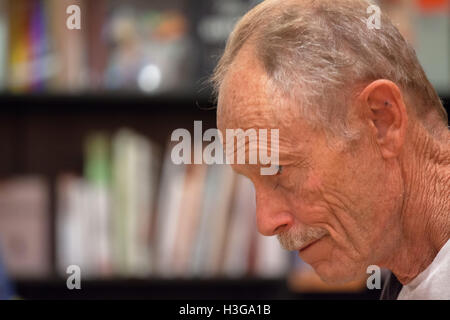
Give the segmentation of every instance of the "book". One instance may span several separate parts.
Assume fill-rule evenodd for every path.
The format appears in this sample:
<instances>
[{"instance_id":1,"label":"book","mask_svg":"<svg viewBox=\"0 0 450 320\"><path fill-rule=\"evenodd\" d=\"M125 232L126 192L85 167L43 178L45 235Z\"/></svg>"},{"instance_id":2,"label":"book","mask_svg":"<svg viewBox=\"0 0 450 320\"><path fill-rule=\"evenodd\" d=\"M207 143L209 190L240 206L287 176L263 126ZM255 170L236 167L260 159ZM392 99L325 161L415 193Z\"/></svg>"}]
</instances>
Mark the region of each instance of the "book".
<instances>
[{"instance_id":1,"label":"book","mask_svg":"<svg viewBox=\"0 0 450 320\"><path fill-rule=\"evenodd\" d=\"M12 92L25 92L29 90L30 86L30 75L32 72L30 69L30 64L31 52L29 35L31 16L31 8L32 2L25 0L9 1L9 11L11 19L9 19L9 33L8 37L9 41L9 52L8 63L9 67L8 78L8 86Z\"/></svg>"},{"instance_id":2,"label":"book","mask_svg":"<svg viewBox=\"0 0 450 320\"><path fill-rule=\"evenodd\" d=\"M88 135L85 144L85 161L83 177L67 174L60 176L58 184L57 245L58 269L61 275L70 264L78 265L82 270L83 274L91 278L100 278L112 276L143 277L150 275L152 260L151 227L156 188L158 161L157 149L148 139L129 129L118 130L111 140L108 134L99 132Z\"/></svg>"},{"instance_id":3,"label":"book","mask_svg":"<svg viewBox=\"0 0 450 320\"><path fill-rule=\"evenodd\" d=\"M91 244L89 247L88 255L89 263L93 269L93 273L105 276L111 274L112 270L111 234L110 230L111 220L111 173L110 144L109 137L106 133L100 132L89 134L85 142L84 151L84 195L87 207L85 208L86 212L81 215L85 217L85 220L83 228L90 231L87 236Z\"/></svg>"},{"instance_id":4,"label":"book","mask_svg":"<svg viewBox=\"0 0 450 320\"><path fill-rule=\"evenodd\" d=\"M225 253L223 269L223 274L228 277L243 277L248 275L250 270L250 256L252 248L252 240L257 231L256 228L256 214L255 191L252 183L248 178L241 176L237 176L233 203L230 215L230 226L227 239Z\"/></svg>"},{"instance_id":5,"label":"book","mask_svg":"<svg viewBox=\"0 0 450 320\"><path fill-rule=\"evenodd\" d=\"M169 144L167 148L163 163L161 181L159 186L156 225L154 239L156 248L154 261L156 274L162 277L169 277L173 275L172 261L176 238L176 226L183 208L182 199L186 176L186 165L177 165L172 162L171 155L171 148L173 144Z\"/></svg>"},{"instance_id":6,"label":"book","mask_svg":"<svg viewBox=\"0 0 450 320\"><path fill-rule=\"evenodd\" d=\"M63 274L70 264L78 265L87 277L121 276L130 277L146 277L153 275L165 278L230 276L235 277L253 275L273 278L283 276L289 263L285 253L280 247L276 239L257 235L256 224L255 191L251 182L246 178L236 175L228 165L181 164L177 166L172 160L172 143L168 145L162 166L161 178L158 185L159 157L157 148L145 137L127 128L118 131L111 137L105 133L94 133L88 136L85 145L84 177L69 175L62 176L58 184L59 201L57 218L59 271Z\"/></svg>"},{"instance_id":7,"label":"book","mask_svg":"<svg viewBox=\"0 0 450 320\"><path fill-rule=\"evenodd\" d=\"M29 42L29 69L30 73L28 77L28 81L30 86L29 90L34 92L46 90L46 83L48 79L52 74L52 59L50 55L50 50L47 26L48 28L48 18L45 6L45 0L37 0L30 2L30 17L28 34Z\"/></svg>"},{"instance_id":8,"label":"book","mask_svg":"<svg viewBox=\"0 0 450 320\"><path fill-rule=\"evenodd\" d=\"M56 222L56 241L57 263L57 271L62 276L66 276L66 271L69 266L74 265L80 267L83 277L94 278L99 275L95 249L98 247L92 242L97 240L92 233L94 230L90 227L92 208L92 199L88 184L83 178L70 174L64 174L59 177L57 183L57 190L58 198Z\"/></svg>"},{"instance_id":9,"label":"book","mask_svg":"<svg viewBox=\"0 0 450 320\"><path fill-rule=\"evenodd\" d=\"M14 178L0 182L0 249L8 273L15 278L36 278L45 277L49 275L51 271L50 258L50 222L48 213L49 211L49 192L48 185L42 177L36 176L30 176L28 177L20 177Z\"/></svg>"},{"instance_id":10,"label":"book","mask_svg":"<svg viewBox=\"0 0 450 320\"><path fill-rule=\"evenodd\" d=\"M8 7L7 0L0 0L0 91L4 91L7 87L8 65L8 53L9 49L8 42L9 25L8 16Z\"/></svg>"},{"instance_id":11,"label":"book","mask_svg":"<svg viewBox=\"0 0 450 320\"><path fill-rule=\"evenodd\" d=\"M68 4L67 2L58 0L47 0L47 11L50 23L49 28L49 34L53 54L52 58L54 71L54 75L49 82L49 89L57 92L61 91L69 93L78 92L86 89L89 83L88 78L86 39L86 33L84 21L85 17L86 9L84 0L79 0L75 3L80 7L81 17L81 29L68 29L66 25L68 15L66 11Z\"/></svg>"},{"instance_id":12,"label":"book","mask_svg":"<svg viewBox=\"0 0 450 320\"><path fill-rule=\"evenodd\" d=\"M140 277L149 275L152 270L151 243L151 234L155 193L157 177L156 168L157 156L156 147L149 142L146 138L128 129L122 129L113 137L113 179L112 183L113 193L113 233L115 253L115 263L122 275L130 275Z\"/></svg>"},{"instance_id":13,"label":"book","mask_svg":"<svg viewBox=\"0 0 450 320\"><path fill-rule=\"evenodd\" d=\"M107 0L96 0L94 1L86 1L86 7L85 22L83 25L86 29L86 43L88 72L89 86L89 90L95 90L102 89L104 85L103 81L104 79L104 74L108 57L108 51L106 35L107 23Z\"/></svg>"},{"instance_id":14,"label":"book","mask_svg":"<svg viewBox=\"0 0 450 320\"><path fill-rule=\"evenodd\" d=\"M202 207L201 219L194 248L194 252L191 263L190 270L190 274L201 277L212 277L220 273L221 268L224 256L225 244L228 227L231 198L234 185L235 175L232 171L231 167L227 165L210 165L208 170L205 187L204 200Z\"/></svg>"},{"instance_id":15,"label":"book","mask_svg":"<svg viewBox=\"0 0 450 320\"><path fill-rule=\"evenodd\" d=\"M205 190L205 181L207 170L207 165L197 165L191 164L186 166L186 176L183 194L181 201L183 205L176 226L173 227L177 229L173 257L173 268L174 276L188 276L189 263L193 253L195 236L199 228L199 223L201 216L201 207Z\"/></svg>"}]
</instances>

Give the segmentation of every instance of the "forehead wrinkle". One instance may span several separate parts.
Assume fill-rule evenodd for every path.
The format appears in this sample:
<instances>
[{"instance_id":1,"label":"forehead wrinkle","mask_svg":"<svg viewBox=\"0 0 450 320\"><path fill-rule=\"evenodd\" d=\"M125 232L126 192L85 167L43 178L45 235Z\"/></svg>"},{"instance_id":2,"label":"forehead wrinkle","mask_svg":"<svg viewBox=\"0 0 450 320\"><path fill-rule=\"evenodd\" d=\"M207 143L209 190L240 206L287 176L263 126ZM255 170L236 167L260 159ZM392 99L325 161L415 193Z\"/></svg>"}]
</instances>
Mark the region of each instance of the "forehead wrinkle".
<instances>
[{"instance_id":1,"label":"forehead wrinkle","mask_svg":"<svg viewBox=\"0 0 450 320\"><path fill-rule=\"evenodd\" d=\"M273 116L272 107L266 97L261 97L260 93L248 92L248 94L239 96L232 96L229 103L223 106L225 110L224 117L225 123L229 123L228 128L232 127L245 129L254 128L264 128L273 127L272 121L270 121Z\"/></svg>"},{"instance_id":2,"label":"forehead wrinkle","mask_svg":"<svg viewBox=\"0 0 450 320\"><path fill-rule=\"evenodd\" d=\"M298 150L292 152L292 149L284 148L279 148L279 158L278 163L272 163L272 165L293 166L300 168L305 168L310 167L310 163L309 158ZM243 166L250 165L247 161L248 156L251 149L251 144L247 138L244 145L245 148L246 162ZM259 155L261 150L257 144L256 149L256 155L258 156L256 165L252 165L250 166L259 168L260 164L259 159ZM235 143L234 149L231 155L234 160L237 155L238 149ZM271 148L268 148L271 155L272 150Z\"/></svg>"},{"instance_id":3,"label":"forehead wrinkle","mask_svg":"<svg viewBox=\"0 0 450 320\"><path fill-rule=\"evenodd\" d=\"M248 117L242 116L240 120L235 122L236 128L239 128L245 131L249 129L256 129L256 136L259 137L259 133L258 129L268 129L267 136L267 142L269 147L271 143L271 133L270 129L279 129L279 141L278 145L279 151L279 165L291 165L300 167L304 167L308 162L307 151L303 145L306 144L307 139L298 139L294 138L299 134L294 134L293 130L298 130L299 126L294 126L293 121L290 121L286 124L282 123L277 125L278 121L269 122L271 118L259 116L259 113L251 112L247 112ZM245 139L246 158L247 160L250 144L248 138ZM233 157L237 156L237 144L235 140L233 153ZM258 161L260 150L258 143L259 139L256 139ZM224 131L224 142L226 145L226 135ZM269 156L273 149L270 147L268 152Z\"/></svg>"},{"instance_id":4,"label":"forehead wrinkle","mask_svg":"<svg viewBox=\"0 0 450 320\"><path fill-rule=\"evenodd\" d=\"M270 96L265 88L261 86L256 90L248 90L245 86L240 86L235 82L230 80L231 84L227 82L221 91L220 102L218 106L218 124L221 129L231 128L239 128L244 130L251 129L280 129L280 136L284 130L287 136L292 136L292 128L296 127L296 117L285 108L286 102L282 101L276 97Z\"/></svg>"},{"instance_id":5,"label":"forehead wrinkle","mask_svg":"<svg viewBox=\"0 0 450 320\"><path fill-rule=\"evenodd\" d=\"M218 106L218 121L222 126L230 124L233 126L237 123L247 127L249 122L252 122L252 126L264 126L262 118L270 119L271 115L269 113L272 108L270 102L267 87L269 80L268 76L263 67L255 55L252 48L245 46L240 51L234 60L223 80L219 93Z\"/></svg>"},{"instance_id":6,"label":"forehead wrinkle","mask_svg":"<svg viewBox=\"0 0 450 320\"><path fill-rule=\"evenodd\" d=\"M292 164L300 164L305 162L306 158L305 154L306 150L302 150L302 142L294 138L295 136L292 131L294 129L292 123L288 122L289 129L283 124L277 125L277 120L270 124L269 121L255 113L248 112L249 117L241 117L240 121L235 121L236 128L239 128L245 131L249 129L256 129L256 136L259 137L259 133L258 129L268 129L267 136L267 143L271 145L271 133L270 129L279 129L279 141L278 145L279 149L279 157L281 163L282 161L285 165ZM249 141L246 137L245 142L246 152L249 152ZM237 143L234 143L234 152L233 157L237 151ZM226 132L224 132L224 142L226 145ZM269 148L269 152L271 152L273 148Z\"/></svg>"},{"instance_id":7,"label":"forehead wrinkle","mask_svg":"<svg viewBox=\"0 0 450 320\"><path fill-rule=\"evenodd\" d=\"M256 137L255 139L251 139L247 137L246 137L243 145L236 142L236 140L233 141L233 149L229 155L227 152L227 156L231 157L232 156L234 160L236 155L237 157L238 152L242 152L243 147L244 149L246 159L250 159L250 152L255 152L257 163L259 163L260 152L262 151L259 145L258 131L255 136ZM272 152L272 148L268 148L270 152ZM226 147L225 149L226 153L228 150ZM225 146L226 144L227 143L225 139Z\"/></svg>"},{"instance_id":8,"label":"forehead wrinkle","mask_svg":"<svg viewBox=\"0 0 450 320\"><path fill-rule=\"evenodd\" d=\"M291 111L296 108L296 104L292 104L271 87L271 83L266 72L250 50L243 48L233 62L224 78L219 94L218 115L218 125L221 130L232 128L245 130L252 129L279 129L279 150L280 160L287 164L300 165L304 163L307 158L307 150L304 150L304 146L308 142L303 137L302 131L308 129L299 118L299 114ZM268 144L271 139L270 130L268 130ZM226 139L226 132L223 130L224 143ZM246 138L246 151L249 146Z\"/></svg>"}]
</instances>

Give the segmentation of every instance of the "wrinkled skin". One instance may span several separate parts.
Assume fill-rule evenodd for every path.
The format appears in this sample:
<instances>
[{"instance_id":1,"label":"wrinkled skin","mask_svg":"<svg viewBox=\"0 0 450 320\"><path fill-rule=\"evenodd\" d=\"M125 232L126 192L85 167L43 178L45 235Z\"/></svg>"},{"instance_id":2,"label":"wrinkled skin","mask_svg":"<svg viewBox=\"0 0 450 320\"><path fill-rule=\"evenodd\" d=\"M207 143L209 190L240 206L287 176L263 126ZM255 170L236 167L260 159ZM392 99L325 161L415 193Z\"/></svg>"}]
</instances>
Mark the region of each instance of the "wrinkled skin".
<instances>
[{"instance_id":1,"label":"wrinkled skin","mask_svg":"<svg viewBox=\"0 0 450 320\"><path fill-rule=\"evenodd\" d=\"M289 242L295 235L310 230L322 230L325 236L298 254L312 266L321 278L328 282L343 282L351 280L365 273L367 266L373 264L391 269L405 285L426 267L449 238L449 197L450 193L449 150L449 131L445 128L439 141L431 137L415 118L408 116L400 89L388 80L379 80L364 86L350 107L349 124L359 132L360 138L349 145L344 139L330 140L323 130L313 127L298 114L295 103L274 90L265 71L256 58L250 46L246 45L239 52L221 84L218 100L218 127L223 133L226 128L259 129L279 128L279 148L281 172L273 176L262 176L257 165L232 165L235 171L250 178L255 186L258 230L264 235L278 235L283 244L295 245L295 241ZM309 238L297 244L302 246L309 243ZM290 251L301 249L287 246Z\"/></svg>"}]
</instances>

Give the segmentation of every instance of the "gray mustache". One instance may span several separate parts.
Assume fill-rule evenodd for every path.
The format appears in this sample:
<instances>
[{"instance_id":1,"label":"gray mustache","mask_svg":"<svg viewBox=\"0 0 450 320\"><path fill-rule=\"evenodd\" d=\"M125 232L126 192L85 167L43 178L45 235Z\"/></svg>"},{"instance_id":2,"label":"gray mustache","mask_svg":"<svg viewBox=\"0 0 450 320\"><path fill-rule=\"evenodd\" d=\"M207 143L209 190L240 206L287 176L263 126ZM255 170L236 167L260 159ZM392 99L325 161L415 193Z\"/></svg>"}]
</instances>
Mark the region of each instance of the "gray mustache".
<instances>
[{"instance_id":1,"label":"gray mustache","mask_svg":"<svg viewBox=\"0 0 450 320\"><path fill-rule=\"evenodd\" d=\"M286 250L293 251L297 250L302 247L306 244L319 239L328 234L328 231L322 228L314 228L310 227L306 228L302 227L291 227L290 229L277 235L279 241L281 246Z\"/></svg>"}]
</instances>

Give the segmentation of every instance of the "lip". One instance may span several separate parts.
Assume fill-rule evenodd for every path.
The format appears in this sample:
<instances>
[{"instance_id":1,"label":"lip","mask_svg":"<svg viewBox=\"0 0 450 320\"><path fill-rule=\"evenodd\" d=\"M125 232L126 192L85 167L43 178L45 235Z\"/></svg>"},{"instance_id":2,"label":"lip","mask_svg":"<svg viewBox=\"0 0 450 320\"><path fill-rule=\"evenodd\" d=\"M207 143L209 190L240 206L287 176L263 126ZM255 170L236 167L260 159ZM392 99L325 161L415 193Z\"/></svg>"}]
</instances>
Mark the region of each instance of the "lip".
<instances>
[{"instance_id":1,"label":"lip","mask_svg":"<svg viewBox=\"0 0 450 320\"><path fill-rule=\"evenodd\" d=\"M302 252L306 250L316 243L322 239L323 238L319 238L319 239L314 240L311 242L302 247L298 250L298 252Z\"/></svg>"}]
</instances>

